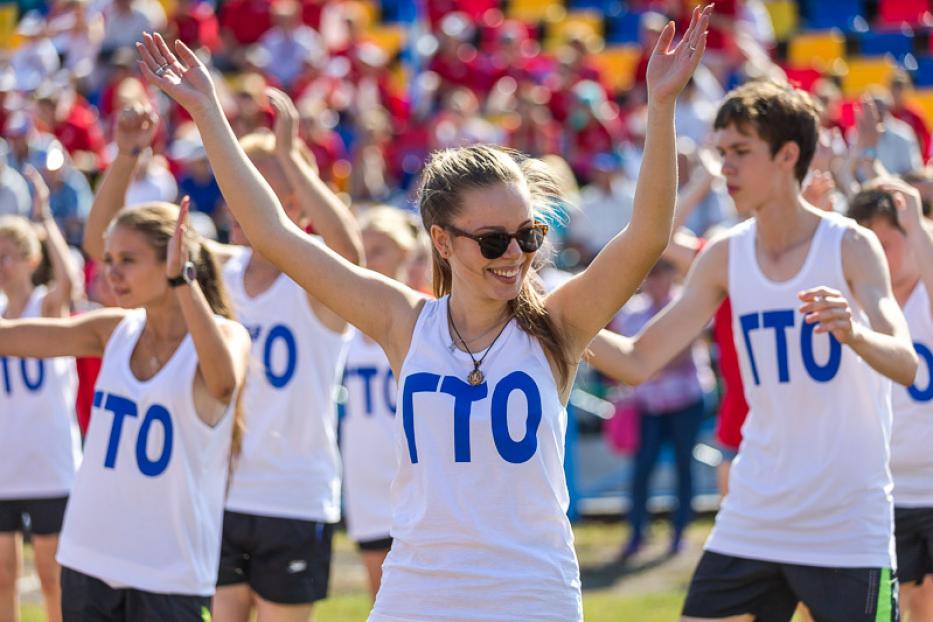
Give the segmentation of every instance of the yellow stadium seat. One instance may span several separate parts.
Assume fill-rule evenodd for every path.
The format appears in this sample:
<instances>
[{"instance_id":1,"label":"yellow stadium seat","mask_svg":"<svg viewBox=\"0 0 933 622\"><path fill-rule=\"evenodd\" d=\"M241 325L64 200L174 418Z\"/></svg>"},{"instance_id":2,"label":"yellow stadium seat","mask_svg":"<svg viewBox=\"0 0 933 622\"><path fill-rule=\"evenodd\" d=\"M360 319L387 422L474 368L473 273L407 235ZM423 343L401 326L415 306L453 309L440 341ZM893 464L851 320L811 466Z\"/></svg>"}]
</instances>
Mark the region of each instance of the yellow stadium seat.
<instances>
[{"instance_id":1,"label":"yellow stadium seat","mask_svg":"<svg viewBox=\"0 0 933 622\"><path fill-rule=\"evenodd\" d=\"M634 81L636 67L642 52L638 46L626 45L609 47L591 57L595 64L599 67L608 86L615 92L625 91L631 88Z\"/></svg>"},{"instance_id":2,"label":"yellow stadium seat","mask_svg":"<svg viewBox=\"0 0 933 622\"><path fill-rule=\"evenodd\" d=\"M406 32L403 26L399 25L378 25L367 30L363 38L377 45L387 53L390 57L394 56L399 52L406 41Z\"/></svg>"},{"instance_id":3,"label":"yellow stadium seat","mask_svg":"<svg viewBox=\"0 0 933 622\"><path fill-rule=\"evenodd\" d=\"M363 29L367 29L379 23L381 11L378 3L374 0L354 0L347 3L348 9L361 18L361 25Z\"/></svg>"},{"instance_id":4,"label":"yellow stadium seat","mask_svg":"<svg viewBox=\"0 0 933 622\"><path fill-rule=\"evenodd\" d=\"M5 49L13 49L16 45L18 38L15 33L17 22L17 4L0 5L0 48Z\"/></svg>"},{"instance_id":5,"label":"yellow stadium seat","mask_svg":"<svg viewBox=\"0 0 933 622\"><path fill-rule=\"evenodd\" d=\"M923 89L914 91L909 97L910 101L919 108L928 126L933 124L933 88L929 89Z\"/></svg>"},{"instance_id":6,"label":"yellow stadium seat","mask_svg":"<svg viewBox=\"0 0 933 622\"><path fill-rule=\"evenodd\" d=\"M814 67L820 69L826 69L837 59L845 57L845 41L842 33L836 30L817 32L798 35L790 39L788 47L788 60L791 65L802 67Z\"/></svg>"},{"instance_id":7,"label":"yellow stadium seat","mask_svg":"<svg viewBox=\"0 0 933 622\"><path fill-rule=\"evenodd\" d=\"M585 40L594 37L603 38L603 16L599 11L576 11L568 13L560 20L549 22L547 27L546 48L553 49L566 42L569 37L575 35L580 36Z\"/></svg>"},{"instance_id":8,"label":"yellow stadium seat","mask_svg":"<svg viewBox=\"0 0 933 622\"><path fill-rule=\"evenodd\" d=\"M507 14L509 18L534 24L550 20L557 20L561 19L566 15L566 11L561 0L512 0L509 2Z\"/></svg>"},{"instance_id":9,"label":"yellow stadium seat","mask_svg":"<svg viewBox=\"0 0 933 622\"><path fill-rule=\"evenodd\" d=\"M875 85L887 87L896 68L894 60L889 56L873 58L852 58L847 61L847 71L843 77L843 92L846 97L856 97L860 95L869 87Z\"/></svg>"},{"instance_id":10,"label":"yellow stadium seat","mask_svg":"<svg viewBox=\"0 0 933 622\"><path fill-rule=\"evenodd\" d=\"M765 5L770 16L776 39L780 41L786 40L797 31L798 25L798 10L797 3L792 0L769 0Z\"/></svg>"}]
</instances>

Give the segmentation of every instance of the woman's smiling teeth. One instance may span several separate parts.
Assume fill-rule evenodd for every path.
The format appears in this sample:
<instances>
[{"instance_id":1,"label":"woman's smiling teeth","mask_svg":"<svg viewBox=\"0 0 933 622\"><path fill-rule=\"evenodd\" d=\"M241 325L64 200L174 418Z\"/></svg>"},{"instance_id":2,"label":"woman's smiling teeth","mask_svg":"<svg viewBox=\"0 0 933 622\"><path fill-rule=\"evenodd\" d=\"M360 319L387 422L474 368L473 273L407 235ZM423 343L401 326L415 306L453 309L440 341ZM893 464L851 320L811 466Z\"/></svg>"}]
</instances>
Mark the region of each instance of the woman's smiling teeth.
<instances>
[{"instance_id":1,"label":"woman's smiling teeth","mask_svg":"<svg viewBox=\"0 0 933 622\"><path fill-rule=\"evenodd\" d=\"M510 281L515 279L521 272L521 267L510 267L508 268L489 268L490 273L491 272L497 277L501 279Z\"/></svg>"}]
</instances>

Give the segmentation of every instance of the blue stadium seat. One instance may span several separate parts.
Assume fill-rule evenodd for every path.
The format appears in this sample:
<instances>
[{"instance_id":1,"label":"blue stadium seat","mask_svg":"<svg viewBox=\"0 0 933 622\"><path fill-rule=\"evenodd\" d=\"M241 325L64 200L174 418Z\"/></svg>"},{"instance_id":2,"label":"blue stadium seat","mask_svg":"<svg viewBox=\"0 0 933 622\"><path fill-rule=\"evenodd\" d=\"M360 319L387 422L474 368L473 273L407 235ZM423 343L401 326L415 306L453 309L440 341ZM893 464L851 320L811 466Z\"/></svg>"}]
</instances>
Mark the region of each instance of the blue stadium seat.
<instances>
[{"instance_id":1,"label":"blue stadium seat","mask_svg":"<svg viewBox=\"0 0 933 622\"><path fill-rule=\"evenodd\" d=\"M918 56L916 59L917 65L917 69L912 72L912 77L914 85L918 88L927 87L933 87L933 56Z\"/></svg>"},{"instance_id":2,"label":"blue stadium seat","mask_svg":"<svg viewBox=\"0 0 933 622\"><path fill-rule=\"evenodd\" d=\"M580 10L597 10L602 12L608 16L621 13L626 7L627 2L623 0L568 0L566 6L569 11Z\"/></svg>"},{"instance_id":3,"label":"blue stadium seat","mask_svg":"<svg viewBox=\"0 0 933 622\"><path fill-rule=\"evenodd\" d=\"M382 17L382 22L387 23L412 23L417 19L416 3L399 0L380 0L380 13Z\"/></svg>"},{"instance_id":4,"label":"blue stadium seat","mask_svg":"<svg viewBox=\"0 0 933 622\"><path fill-rule=\"evenodd\" d=\"M641 18L641 13L626 11L622 11L615 14L607 14L605 23L606 31L605 37L607 44L614 45L637 43L639 42L639 29Z\"/></svg>"},{"instance_id":5,"label":"blue stadium seat","mask_svg":"<svg viewBox=\"0 0 933 622\"><path fill-rule=\"evenodd\" d=\"M839 28L847 31L852 30L853 22L865 14L864 0L803 0L802 4L807 18L807 26L812 29L820 29Z\"/></svg>"},{"instance_id":6,"label":"blue stadium seat","mask_svg":"<svg viewBox=\"0 0 933 622\"><path fill-rule=\"evenodd\" d=\"M914 44L913 36L899 31L868 31L858 35L860 54L867 56L877 56L889 53L899 59L913 52Z\"/></svg>"}]
</instances>

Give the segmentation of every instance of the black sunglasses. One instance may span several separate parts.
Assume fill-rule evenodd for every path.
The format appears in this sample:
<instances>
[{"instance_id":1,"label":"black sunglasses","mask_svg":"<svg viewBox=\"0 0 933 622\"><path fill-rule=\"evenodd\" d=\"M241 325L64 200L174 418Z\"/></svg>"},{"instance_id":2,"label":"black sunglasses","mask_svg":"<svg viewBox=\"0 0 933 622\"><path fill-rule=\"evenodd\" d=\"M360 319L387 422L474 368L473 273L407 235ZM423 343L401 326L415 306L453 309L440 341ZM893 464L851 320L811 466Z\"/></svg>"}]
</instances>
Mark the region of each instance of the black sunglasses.
<instances>
[{"instance_id":1,"label":"black sunglasses","mask_svg":"<svg viewBox=\"0 0 933 622\"><path fill-rule=\"evenodd\" d=\"M548 225L541 223L537 223L522 228L514 233L496 231L480 234L472 234L450 225L444 225L445 229L457 236L469 238L477 242L480 248L481 254L487 259L495 259L501 257L506 251L512 239L516 240L523 253L531 253L539 250L549 229Z\"/></svg>"}]
</instances>

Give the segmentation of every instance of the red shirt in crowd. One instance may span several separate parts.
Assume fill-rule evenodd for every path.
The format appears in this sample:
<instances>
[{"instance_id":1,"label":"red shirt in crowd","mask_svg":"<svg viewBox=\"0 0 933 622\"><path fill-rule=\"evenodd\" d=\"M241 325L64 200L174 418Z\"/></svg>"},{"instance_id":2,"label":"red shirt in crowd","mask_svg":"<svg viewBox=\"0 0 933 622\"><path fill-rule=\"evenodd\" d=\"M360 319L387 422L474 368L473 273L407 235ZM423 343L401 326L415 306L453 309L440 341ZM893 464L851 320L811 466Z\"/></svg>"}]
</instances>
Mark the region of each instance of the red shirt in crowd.
<instances>
[{"instance_id":1,"label":"red shirt in crowd","mask_svg":"<svg viewBox=\"0 0 933 622\"><path fill-rule=\"evenodd\" d=\"M731 302L727 297L720 306L714 317L713 336L719 351L719 365L724 385L715 434L717 439L723 446L737 451L742 438L741 429L749 410L745 397L738 359L734 341Z\"/></svg>"},{"instance_id":2,"label":"red shirt in crowd","mask_svg":"<svg viewBox=\"0 0 933 622\"><path fill-rule=\"evenodd\" d=\"M93 152L97 157L97 165L100 170L107 168L106 144L96 111L81 97L77 97L66 118L58 123L52 132L70 154L80 151Z\"/></svg>"},{"instance_id":3,"label":"red shirt in crowd","mask_svg":"<svg viewBox=\"0 0 933 622\"><path fill-rule=\"evenodd\" d=\"M256 43L272 26L269 0L229 0L222 5L220 12L220 25L225 29L229 30L238 43L245 45Z\"/></svg>"},{"instance_id":4,"label":"red shirt in crowd","mask_svg":"<svg viewBox=\"0 0 933 622\"><path fill-rule=\"evenodd\" d=\"M219 24L212 6L206 2L198 2L191 12L177 13L171 18L171 24L180 40L193 49L203 46L214 52L220 47Z\"/></svg>"},{"instance_id":5,"label":"red shirt in crowd","mask_svg":"<svg viewBox=\"0 0 933 622\"><path fill-rule=\"evenodd\" d=\"M911 126L917 138L923 162L927 162L930 156L931 138L931 133L920 113L916 109L911 106L905 106L898 109L891 109L892 115Z\"/></svg>"}]
</instances>

